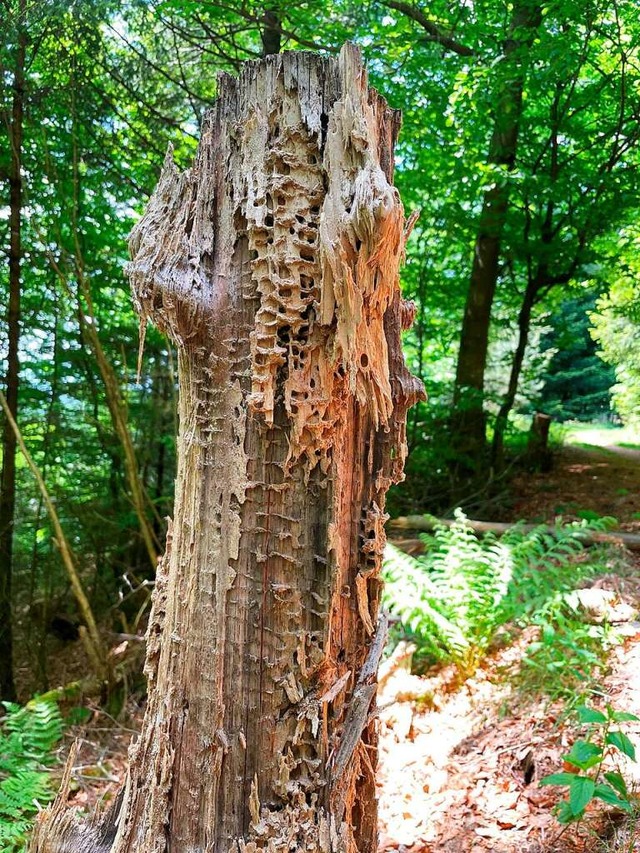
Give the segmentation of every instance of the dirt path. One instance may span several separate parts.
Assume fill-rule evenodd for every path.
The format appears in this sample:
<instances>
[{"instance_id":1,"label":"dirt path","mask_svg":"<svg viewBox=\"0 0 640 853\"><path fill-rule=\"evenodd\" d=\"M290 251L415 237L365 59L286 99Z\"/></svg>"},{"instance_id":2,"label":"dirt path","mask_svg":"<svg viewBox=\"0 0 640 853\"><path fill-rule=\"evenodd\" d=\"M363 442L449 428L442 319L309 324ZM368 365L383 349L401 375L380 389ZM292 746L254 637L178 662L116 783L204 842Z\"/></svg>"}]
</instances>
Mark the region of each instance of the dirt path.
<instances>
[{"instance_id":1,"label":"dirt path","mask_svg":"<svg viewBox=\"0 0 640 853\"><path fill-rule=\"evenodd\" d=\"M640 834L632 827L614 827L600 807L590 812L583 828L562 833L551 811L560 791L537 785L542 776L562 769L562 757L578 734L562 717L563 706L529 701L511 687L504 667L516 668L532 635L525 632L517 645L496 655L456 690L448 693L440 683L417 678L400 669L381 694L381 733L380 788L382 849L414 853L585 853L640 853ZM640 451L616 447L564 447L550 474L521 476L515 485L509 521L552 522L560 515L566 520L605 515L617 518L625 530L640 530ZM640 716L640 635L632 625L627 641L613 650L610 660L611 670L602 683L603 701ZM608 576L597 585L616 591L637 609L640 605L640 580L632 565L629 577ZM631 763L626 772L640 791L640 774ZM640 747L640 725L628 731Z\"/></svg>"},{"instance_id":2,"label":"dirt path","mask_svg":"<svg viewBox=\"0 0 640 853\"><path fill-rule=\"evenodd\" d=\"M558 515L569 520L594 514L615 517L626 531L640 529L640 451L613 445L601 446L567 446L555 455L553 470L547 474L521 474L513 483L512 494L516 496L512 503L508 520L524 519L534 522L552 522Z\"/></svg>"}]
</instances>

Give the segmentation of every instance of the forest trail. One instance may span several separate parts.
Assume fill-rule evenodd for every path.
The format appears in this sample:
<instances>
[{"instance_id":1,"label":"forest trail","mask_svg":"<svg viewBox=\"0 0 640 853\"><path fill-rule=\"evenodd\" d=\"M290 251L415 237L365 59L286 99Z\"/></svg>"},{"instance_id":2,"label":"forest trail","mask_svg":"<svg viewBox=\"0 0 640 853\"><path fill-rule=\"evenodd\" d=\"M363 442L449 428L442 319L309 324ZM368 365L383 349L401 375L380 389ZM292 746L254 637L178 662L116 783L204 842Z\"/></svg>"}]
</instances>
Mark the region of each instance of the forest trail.
<instances>
[{"instance_id":1,"label":"forest trail","mask_svg":"<svg viewBox=\"0 0 640 853\"><path fill-rule=\"evenodd\" d=\"M430 681L400 671L381 696L381 759L380 788L382 851L397 850L403 853L595 853L639 853L640 834L620 824L621 813L609 814L599 805L589 809L583 825L563 830L553 816L553 807L560 798L559 788L539 787L541 777L563 769L562 757L584 730L572 726L564 716L564 703L545 700L529 701L524 691L507 683L505 669L516 671L525 647L534 635L525 632L517 645L493 657L451 694L442 689L429 693ZM612 651L610 672L602 679L602 694L617 709L640 715L640 632ZM637 765L627 762L625 777L637 792L640 786ZM625 730L637 746L640 740L640 724L632 724ZM636 605L640 600L640 585L636 590ZM426 699L436 707L425 708ZM418 680L423 682L421 700Z\"/></svg>"},{"instance_id":2,"label":"forest trail","mask_svg":"<svg viewBox=\"0 0 640 853\"><path fill-rule=\"evenodd\" d=\"M622 529L630 531L640 530L640 450L614 444L566 445L555 456L552 472L519 475L512 486L511 492L514 498L506 519L500 520L553 523L558 516L568 520L598 516L609 516L617 519Z\"/></svg>"},{"instance_id":3,"label":"forest trail","mask_svg":"<svg viewBox=\"0 0 640 853\"><path fill-rule=\"evenodd\" d=\"M538 786L539 778L562 769L562 757L581 733L564 715L565 703L541 699L532 701L517 675L527 644L536 639L536 629L527 628L514 645L489 657L475 674L459 685L449 686L442 676L420 679L401 669L390 679L381 695L381 763L380 786L382 849L414 853L513 853L615 853L640 853L640 832L621 825L620 814L611 819L600 806L588 811L584 826L563 831L551 812L561 793L558 788ZM614 445L564 446L556 455L551 473L520 475L512 487L513 501L506 520L550 523L613 515L623 530L640 531L640 450ZM640 715L640 622L634 620L620 627L626 639L610 651L608 672L602 672L600 705L608 701L617 709ZM611 590L637 612L640 606L639 559L628 555L624 577L613 572L598 579L593 586ZM640 779L637 766L629 762L624 775L639 791ZM632 724L627 731L636 745L640 745L640 724Z\"/></svg>"}]
</instances>

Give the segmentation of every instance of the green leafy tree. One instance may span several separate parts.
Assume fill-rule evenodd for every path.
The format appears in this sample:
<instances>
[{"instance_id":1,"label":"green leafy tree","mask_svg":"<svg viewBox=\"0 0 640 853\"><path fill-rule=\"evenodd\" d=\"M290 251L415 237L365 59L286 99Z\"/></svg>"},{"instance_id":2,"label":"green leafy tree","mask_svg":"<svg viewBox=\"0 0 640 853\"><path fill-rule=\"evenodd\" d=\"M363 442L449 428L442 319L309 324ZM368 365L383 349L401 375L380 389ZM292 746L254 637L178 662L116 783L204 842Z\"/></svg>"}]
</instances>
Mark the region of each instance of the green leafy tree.
<instances>
[{"instance_id":1,"label":"green leafy tree","mask_svg":"<svg viewBox=\"0 0 640 853\"><path fill-rule=\"evenodd\" d=\"M589 313L596 305L596 294L587 293L562 302L549 318L551 330L543 336L541 347L554 352L544 374L544 384L537 402L539 408L561 421L574 419L588 421L609 416L610 410L610 389L614 382L614 370L599 357L596 344L591 336Z\"/></svg>"},{"instance_id":2,"label":"green leafy tree","mask_svg":"<svg viewBox=\"0 0 640 853\"><path fill-rule=\"evenodd\" d=\"M598 278L608 284L608 289L598 300L591 316L593 325L592 334L599 348L599 354L611 367L615 374L615 383L611 390L612 402L617 412L625 423L636 426L640 423L640 349L638 345L638 334L640 327L640 237L636 225L623 230L614 240L608 242L607 249L610 264L603 265Z\"/></svg>"},{"instance_id":3,"label":"green leafy tree","mask_svg":"<svg viewBox=\"0 0 640 853\"><path fill-rule=\"evenodd\" d=\"M638 125L637 68L633 59L639 40L637 6L627 2L526 4L512 10L511 18L493 4L451 5L386 2L387 15L370 22L370 40L379 53L376 62L387 72L378 79L389 97L399 96L406 116L399 179L408 198L421 208L425 242L418 229L413 246L432 256L408 267L408 288L422 299L415 334L432 350L443 325L468 332L448 334L447 357L457 359L455 388L442 389L441 397L458 401L461 439L456 439L455 464L472 471L483 457L486 392L484 379L492 338L491 323L508 313L516 320L518 332L507 389L494 424L493 461L499 465L504 433L516 396L532 323L545 313L545 302L554 289L585 278L584 270L596 261L596 239L635 215L637 200L633 190L637 164ZM508 114L515 123L506 127L501 98L515 98ZM501 135L510 143L496 154ZM517 14L529 16L524 23L514 23ZM481 266L485 278L480 286L477 276ZM428 372L431 358L422 359Z\"/></svg>"}]
</instances>

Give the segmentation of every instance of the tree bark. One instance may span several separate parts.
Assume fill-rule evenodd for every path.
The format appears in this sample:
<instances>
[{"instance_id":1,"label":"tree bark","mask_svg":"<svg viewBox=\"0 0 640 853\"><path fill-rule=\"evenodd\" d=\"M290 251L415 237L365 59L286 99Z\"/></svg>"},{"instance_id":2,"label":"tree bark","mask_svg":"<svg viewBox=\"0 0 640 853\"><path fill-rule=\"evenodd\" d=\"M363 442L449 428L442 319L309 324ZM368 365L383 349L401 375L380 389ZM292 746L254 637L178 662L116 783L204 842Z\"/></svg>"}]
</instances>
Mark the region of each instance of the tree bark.
<instances>
[{"instance_id":1,"label":"tree bark","mask_svg":"<svg viewBox=\"0 0 640 853\"><path fill-rule=\"evenodd\" d=\"M377 738L373 713L376 671L385 633L378 615L387 487L403 477L406 410L423 392L404 366L399 336L414 314L399 296L398 269L404 249L404 212L391 180L399 117L368 85L357 48L345 46L339 59L290 52L246 65L239 79L222 76L216 108L206 117L194 169L181 175L168 155L158 187L132 237L130 275L137 309L171 336L179 352L180 424L175 512L164 557L160 562L148 637L149 700L140 737L133 746L114 841L100 842L87 826L77 827L57 802L38 826L34 850L111 850L115 853L270 851L375 851L377 844L375 781Z\"/></svg>"},{"instance_id":2,"label":"tree bark","mask_svg":"<svg viewBox=\"0 0 640 853\"><path fill-rule=\"evenodd\" d=\"M533 418L528 440L526 457L531 470L536 471L547 472L551 470L552 464L552 454L548 446L550 428L552 419L551 416L541 412L536 412Z\"/></svg>"},{"instance_id":3,"label":"tree bark","mask_svg":"<svg viewBox=\"0 0 640 853\"><path fill-rule=\"evenodd\" d=\"M542 19L541 5L531 0L519 0L514 4L508 37L504 45L502 61L496 70L502 88L496 103L494 123L487 162L497 167L494 183L485 191L474 250L469 288L462 325L454 391L453 441L456 451L463 458L462 467L468 469L476 468L485 451L485 418L483 406L484 385L492 307L500 268L501 243L507 216L509 196L509 181L506 174L500 175L499 168L510 173L515 165L527 65L527 53Z\"/></svg>"},{"instance_id":4,"label":"tree bark","mask_svg":"<svg viewBox=\"0 0 640 853\"><path fill-rule=\"evenodd\" d=\"M274 54L278 54L281 49L281 37L282 39L281 26L280 11L277 4L266 6L262 19L261 36L263 57Z\"/></svg>"},{"instance_id":5,"label":"tree bark","mask_svg":"<svg viewBox=\"0 0 640 853\"><path fill-rule=\"evenodd\" d=\"M22 214L22 180L21 173L25 84L26 30L21 22L18 31L14 75L11 119L8 123L11 154L9 173L10 199L9 224L10 237L9 248L9 295L7 313L7 366L5 382L5 392L8 408L14 418L18 417L19 355L22 245L21 240ZM5 417L2 432L2 469L0 477L0 698L13 701L16 697L13 675L12 596L13 541L16 489L16 438L9 422ZM20 9L22 17L26 8L22 0Z\"/></svg>"},{"instance_id":6,"label":"tree bark","mask_svg":"<svg viewBox=\"0 0 640 853\"><path fill-rule=\"evenodd\" d=\"M540 286L537 278L528 280L518 318L518 339L511 366L507 390L497 415L494 427L494 435L492 445L492 463L495 470L502 470L504 463L504 436L508 424L509 416L515 401L529 338L532 313Z\"/></svg>"},{"instance_id":7,"label":"tree bark","mask_svg":"<svg viewBox=\"0 0 640 853\"><path fill-rule=\"evenodd\" d=\"M78 297L79 317L82 324L83 337L88 341L103 381L106 401L114 430L119 440L122 451L126 478L144 546L151 566L155 569L158 559L155 533L147 510L151 502L145 492L139 468L128 419L127 405L122 393L115 371L105 352L100 339L88 283L84 275L81 259L77 257L79 288ZM86 313L82 303L83 296L86 304Z\"/></svg>"},{"instance_id":8,"label":"tree bark","mask_svg":"<svg viewBox=\"0 0 640 853\"><path fill-rule=\"evenodd\" d=\"M511 368L508 388L496 418L492 448L492 465L498 470L502 469L504 461L504 436L508 423L509 416L514 404L528 342L533 309L542 294L556 283L567 283L578 265L584 242L579 240L579 247L566 278L556 274L555 278L551 277L549 268L554 235L554 220L555 202L552 196L547 202L541 230L537 254L538 258L535 276L529 273L518 318L518 340ZM550 160L549 178L552 186L556 184L559 173L559 137L560 127L559 106L562 93L562 86L556 86L556 93L550 108L551 135L549 141L551 155ZM529 213L527 213L526 235L530 230Z\"/></svg>"}]
</instances>

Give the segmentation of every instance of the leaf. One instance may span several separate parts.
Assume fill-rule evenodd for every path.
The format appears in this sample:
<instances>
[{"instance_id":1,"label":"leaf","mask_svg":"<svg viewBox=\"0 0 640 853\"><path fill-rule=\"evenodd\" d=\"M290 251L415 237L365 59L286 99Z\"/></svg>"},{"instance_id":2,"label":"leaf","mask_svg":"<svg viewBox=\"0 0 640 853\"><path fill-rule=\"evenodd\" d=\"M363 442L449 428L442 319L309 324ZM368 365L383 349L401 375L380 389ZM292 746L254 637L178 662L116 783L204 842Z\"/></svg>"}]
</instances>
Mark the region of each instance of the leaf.
<instances>
[{"instance_id":1,"label":"leaf","mask_svg":"<svg viewBox=\"0 0 640 853\"><path fill-rule=\"evenodd\" d=\"M636 761L635 747L626 734L620 731L612 731L607 734L606 739L606 743L615 747L625 755L629 757L632 761Z\"/></svg>"},{"instance_id":2,"label":"leaf","mask_svg":"<svg viewBox=\"0 0 640 853\"><path fill-rule=\"evenodd\" d=\"M572 810L569 801L563 799L556 807L556 817L559 823L566 824L579 820L582 814L575 815Z\"/></svg>"},{"instance_id":3,"label":"leaf","mask_svg":"<svg viewBox=\"0 0 640 853\"><path fill-rule=\"evenodd\" d=\"M593 796L611 805L614 805L626 811L631 811L632 807L630 803L627 799L621 799L616 792L610 785L604 784L596 784Z\"/></svg>"},{"instance_id":4,"label":"leaf","mask_svg":"<svg viewBox=\"0 0 640 853\"><path fill-rule=\"evenodd\" d=\"M616 722L639 722L640 718L632 713L624 712L610 711L610 719Z\"/></svg>"},{"instance_id":5,"label":"leaf","mask_svg":"<svg viewBox=\"0 0 640 853\"><path fill-rule=\"evenodd\" d=\"M574 743L570 752L562 758L566 761L582 770L587 770L595 765L602 759L603 753L601 748L593 742L579 739Z\"/></svg>"},{"instance_id":6,"label":"leaf","mask_svg":"<svg viewBox=\"0 0 640 853\"><path fill-rule=\"evenodd\" d=\"M574 773L564 772L559 772L546 776L539 781L539 786L552 785L571 785L576 776Z\"/></svg>"},{"instance_id":7,"label":"leaf","mask_svg":"<svg viewBox=\"0 0 640 853\"><path fill-rule=\"evenodd\" d=\"M576 818L582 812L593 797L595 789L595 784L593 780L587 777L581 776L574 776L570 786L569 797L569 802L572 813Z\"/></svg>"},{"instance_id":8,"label":"leaf","mask_svg":"<svg viewBox=\"0 0 640 853\"><path fill-rule=\"evenodd\" d=\"M628 795L627 785L622 775L618 772L609 771L605 773L604 776L609 783L621 796L626 798Z\"/></svg>"},{"instance_id":9,"label":"leaf","mask_svg":"<svg viewBox=\"0 0 640 853\"><path fill-rule=\"evenodd\" d=\"M576 709L580 723L607 723L607 716L603 713L595 709L589 708L586 706L578 706Z\"/></svg>"}]
</instances>

